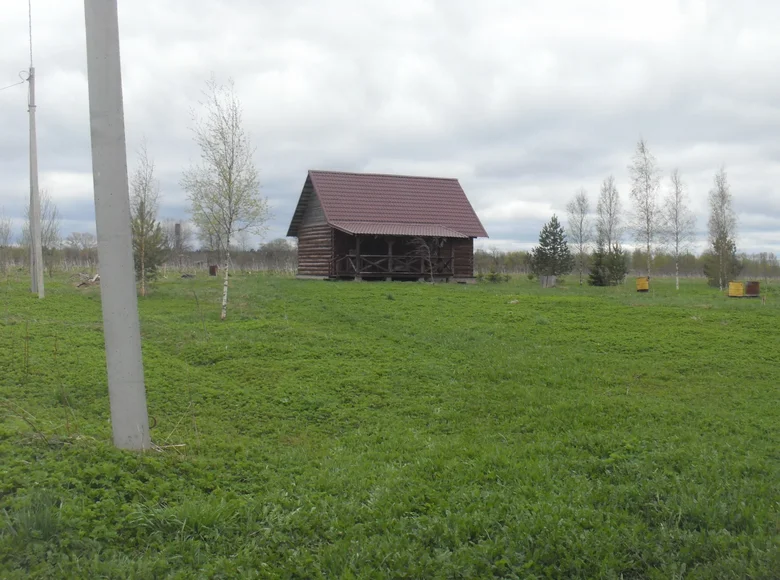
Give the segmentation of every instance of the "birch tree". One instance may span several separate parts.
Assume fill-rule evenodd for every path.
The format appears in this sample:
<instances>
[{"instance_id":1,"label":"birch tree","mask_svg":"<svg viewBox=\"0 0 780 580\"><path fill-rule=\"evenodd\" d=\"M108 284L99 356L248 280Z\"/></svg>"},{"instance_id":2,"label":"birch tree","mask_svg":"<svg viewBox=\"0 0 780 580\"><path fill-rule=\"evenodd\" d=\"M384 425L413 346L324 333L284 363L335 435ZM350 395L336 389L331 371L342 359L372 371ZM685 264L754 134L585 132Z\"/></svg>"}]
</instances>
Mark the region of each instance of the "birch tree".
<instances>
[{"instance_id":1,"label":"birch tree","mask_svg":"<svg viewBox=\"0 0 780 580\"><path fill-rule=\"evenodd\" d=\"M428 238L422 237L415 237L409 241L414 247L413 255L417 256L421 258L423 270L429 274L431 283L435 282L436 267L439 257L440 248L444 247L445 239L437 237ZM454 274L454 263L452 266Z\"/></svg>"},{"instance_id":2,"label":"birch tree","mask_svg":"<svg viewBox=\"0 0 780 580\"><path fill-rule=\"evenodd\" d=\"M622 235L622 227L621 204L618 191L616 187L614 177L611 175L603 181L598 199L596 213L596 234L606 248L611 248L614 244L619 243Z\"/></svg>"},{"instance_id":3,"label":"birch tree","mask_svg":"<svg viewBox=\"0 0 780 580\"><path fill-rule=\"evenodd\" d=\"M62 244L61 229L61 217L57 206L47 189L41 188L39 192L40 206L41 240L43 258L50 277L53 276L55 252ZM29 205L26 205L24 211L25 221L22 226L21 245L30 248L30 228Z\"/></svg>"},{"instance_id":4,"label":"birch tree","mask_svg":"<svg viewBox=\"0 0 780 580\"><path fill-rule=\"evenodd\" d=\"M651 153L644 139L639 139L632 162L629 166L632 184L630 194L633 204L632 227L635 239L644 246L646 253L646 265L648 278L651 274L653 254L658 243L662 222L662 213L658 199L660 184L660 174L655 157Z\"/></svg>"},{"instance_id":5,"label":"birch tree","mask_svg":"<svg viewBox=\"0 0 780 580\"><path fill-rule=\"evenodd\" d=\"M724 289L732 274L737 267L735 263L736 247L735 243L737 220L732 204L732 197L725 168L721 168L715 175L713 188L709 192L710 215L708 222L709 243L711 247L710 252L715 265L714 271L709 274L710 279L717 282L720 290Z\"/></svg>"},{"instance_id":6,"label":"birch tree","mask_svg":"<svg viewBox=\"0 0 780 580\"><path fill-rule=\"evenodd\" d=\"M590 206L586 190L582 187L567 205L568 223L568 236L576 253L576 263L579 273L579 284L583 286L583 273L585 264L587 257L588 247L592 241L592 224L590 218Z\"/></svg>"},{"instance_id":7,"label":"birch tree","mask_svg":"<svg viewBox=\"0 0 780 580\"><path fill-rule=\"evenodd\" d=\"M678 169L674 168L670 176L670 188L665 201L664 218L667 241L674 260L676 288L679 291L679 265L681 256L689 251L690 245L694 238L695 217L689 208L686 187Z\"/></svg>"},{"instance_id":8,"label":"birch tree","mask_svg":"<svg viewBox=\"0 0 780 580\"><path fill-rule=\"evenodd\" d=\"M225 321L227 314L230 255L230 246L235 236L244 231L261 235L265 230L269 214L268 201L260 195L259 175L252 158L254 151L251 145L249 136L244 128L242 107L231 79L226 86L218 84L213 76L206 84L201 110L193 114L193 125L194 140L200 150L200 161L185 171L182 178L182 186L187 191L192 219L199 231L218 243L224 257L224 274L221 319Z\"/></svg>"},{"instance_id":9,"label":"birch tree","mask_svg":"<svg viewBox=\"0 0 780 580\"><path fill-rule=\"evenodd\" d=\"M159 184L154 175L154 162L149 158L145 140L139 150L139 157L137 166L130 178L131 231L136 275L139 281L141 296L146 296L148 281L156 279L157 270L165 258L166 241L162 225L157 219L160 191Z\"/></svg>"}]
</instances>

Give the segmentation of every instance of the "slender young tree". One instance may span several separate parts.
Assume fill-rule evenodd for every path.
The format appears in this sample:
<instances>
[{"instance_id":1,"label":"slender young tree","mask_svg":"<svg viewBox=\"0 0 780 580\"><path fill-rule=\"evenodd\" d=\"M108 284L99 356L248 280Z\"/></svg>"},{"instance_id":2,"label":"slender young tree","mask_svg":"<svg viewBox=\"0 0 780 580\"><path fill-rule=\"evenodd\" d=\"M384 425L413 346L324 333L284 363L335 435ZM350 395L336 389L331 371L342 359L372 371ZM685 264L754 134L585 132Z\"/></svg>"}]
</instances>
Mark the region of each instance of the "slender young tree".
<instances>
[{"instance_id":1,"label":"slender young tree","mask_svg":"<svg viewBox=\"0 0 780 580\"><path fill-rule=\"evenodd\" d=\"M600 192L596 212L596 237L601 240L607 250L620 241L622 234L621 204L619 194L615 184L614 176L610 175L603 181Z\"/></svg>"},{"instance_id":2,"label":"slender young tree","mask_svg":"<svg viewBox=\"0 0 780 580\"><path fill-rule=\"evenodd\" d=\"M580 188L573 199L567 204L568 224L568 237L576 252L576 263L579 273L579 283L582 287L583 281L583 275L585 264L587 260L588 248L592 240L592 224L590 218L590 205L585 188Z\"/></svg>"},{"instance_id":3,"label":"slender young tree","mask_svg":"<svg viewBox=\"0 0 780 580\"><path fill-rule=\"evenodd\" d=\"M136 275L140 285L140 295L146 297L148 282L156 278L158 269L162 264L166 255L166 242L161 223L157 219L160 190L154 174L154 162L149 158L145 140L139 150L138 164L130 178L131 229Z\"/></svg>"},{"instance_id":4,"label":"slender young tree","mask_svg":"<svg viewBox=\"0 0 780 580\"><path fill-rule=\"evenodd\" d=\"M632 227L635 239L645 246L647 275L651 275L653 256L657 246L662 223L662 214L658 199L658 194L660 186L660 172L655 158L650 151L644 139L640 139L637 144L635 153L632 162L629 166L632 184L630 193L633 204L633 220Z\"/></svg>"},{"instance_id":5,"label":"slender young tree","mask_svg":"<svg viewBox=\"0 0 780 580\"><path fill-rule=\"evenodd\" d=\"M444 238L432 237L433 238L418 237L414 237L410 241L414 248L413 255L420 257L423 263L423 267L429 276L431 284L435 282L435 266L439 256L440 249L444 244Z\"/></svg>"},{"instance_id":6,"label":"slender young tree","mask_svg":"<svg viewBox=\"0 0 780 580\"><path fill-rule=\"evenodd\" d=\"M538 276L556 276L568 274L572 270L574 263L566 239L566 234L556 215L553 215L550 221L541 230L539 238L539 245L531 249L530 258L532 272Z\"/></svg>"},{"instance_id":7,"label":"slender young tree","mask_svg":"<svg viewBox=\"0 0 780 580\"><path fill-rule=\"evenodd\" d=\"M695 217L689 208L686 187L678 169L674 168L670 176L670 188L665 200L664 220L665 224L665 232L669 248L674 260L676 288L679 291L679 269L681 256L687 253L694 238Z\"/></svg>"},{"instance_id":8,"label":"slender young tree","mask_svg":"<svg viewBox=\"0 0 780 580\"><path fill-rule=\"evenodd\" d=\"M57 249L61 247L62 239L60 231L61 225L61 217L57 206L46 189L42 188L39 190L40 210L41 242L45 268L52 278L54 268ZM30 241L30 235L29 206L26 206L24 211L25 221L22 227L21 244L29 249Z\"/></svg>"},{"instance_id":9,"label":"slender young tree","mask_svg":"<svg viewBox=\"0 0 780 580\"><path fill-rule=\"evenodd\" d=\"M217 242L224 255L224 275L221 319L225 320L227 315L230 249L234 236L245 230L260 235L265 231L269 213L267 198L261 198L258 172L252 159L253 151L249 136L244 128L242 108L232 80L225 86L219 85L213 77L206 84L202 114L194 114L194 139L200 150L200 163L189 168L183 173L182 186L187 192L191 207L192 220L202 234Z\"/></svg>"},{"instance_id":10,"label":"slender young tree","mask_svg":"<svg viewBox=\"0 0 780 580\"><path fill-rule=\"evenodd\" d=\"M732 204L732 196L725 168L721 167L719 171L715 174L713 187L709 193L710 214L708 224L711 259L716 263L708 267L708 276L713 286L715 282L722 291L737 267L735 238L736 234L737 220Z\"/></svg>"}]
</instances>

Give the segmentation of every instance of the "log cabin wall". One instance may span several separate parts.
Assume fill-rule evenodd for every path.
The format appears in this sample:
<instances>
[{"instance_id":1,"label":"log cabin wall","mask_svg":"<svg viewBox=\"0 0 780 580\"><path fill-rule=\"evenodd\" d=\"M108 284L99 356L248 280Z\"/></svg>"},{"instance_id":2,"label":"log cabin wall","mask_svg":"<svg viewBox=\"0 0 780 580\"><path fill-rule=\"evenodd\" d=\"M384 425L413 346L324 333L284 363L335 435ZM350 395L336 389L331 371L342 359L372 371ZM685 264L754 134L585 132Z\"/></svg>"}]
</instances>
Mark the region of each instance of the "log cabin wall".
<instances>
[{"instance_id":1,"label":"log cabin wall","mask_svg":"<svg viewBox=\"0 0 780 580\"><path fill-rule=\"evenodd\" d=\"M474 276L473 253L473 238L465 239L452 239L451 241L454 246L455 265L454 272L456 278L470 278Z\"/></svg>"},{"instance_id":2,"label":"log cabin wall","mask_svg":"<svg viewBox=\"0 0 780 580\"><path fill-rule=\"evenodd\" d=\"M320 202L314 192L306 210L298 235L298 276L318 276L326 277L331 274L330 269L333 253L332 249L333 243L333 231L327 222Z\"/></svg>"}]
</instances>

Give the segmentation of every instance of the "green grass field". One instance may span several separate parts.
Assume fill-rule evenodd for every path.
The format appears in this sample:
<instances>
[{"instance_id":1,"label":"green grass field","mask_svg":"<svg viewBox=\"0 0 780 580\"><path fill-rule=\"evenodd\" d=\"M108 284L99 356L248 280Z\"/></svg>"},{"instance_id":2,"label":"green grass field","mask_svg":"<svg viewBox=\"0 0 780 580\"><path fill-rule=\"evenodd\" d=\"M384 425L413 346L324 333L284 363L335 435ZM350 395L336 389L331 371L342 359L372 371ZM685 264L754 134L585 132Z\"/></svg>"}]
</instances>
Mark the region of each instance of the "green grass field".
<instances>
[{"instance_id":1,"label":"green grass field","mask_svg":"<svg viewBox=\"0 0 780 580\"><path fill-rule=\"evenodd\" d=\"M149 412L156 422L151 437L163 450L137 455L112 448L98 288L76 289L65 278L48 283L44 302L30 295L27 280L19 273L0 288L0 578L230 578L234 577L303 578L777 578L780 570L780 409L780 294L770 292L767 301L729 299L699 281L686 281L678 294L670 280L654 281L654 292L639 295L627 287L600 289L570 286L545 291L523 278L504 284L454 285L316 282L257 275L233 278L228 322L219 322L219 280L164 280L140 303Z\"/></svg>"}]
</instances>

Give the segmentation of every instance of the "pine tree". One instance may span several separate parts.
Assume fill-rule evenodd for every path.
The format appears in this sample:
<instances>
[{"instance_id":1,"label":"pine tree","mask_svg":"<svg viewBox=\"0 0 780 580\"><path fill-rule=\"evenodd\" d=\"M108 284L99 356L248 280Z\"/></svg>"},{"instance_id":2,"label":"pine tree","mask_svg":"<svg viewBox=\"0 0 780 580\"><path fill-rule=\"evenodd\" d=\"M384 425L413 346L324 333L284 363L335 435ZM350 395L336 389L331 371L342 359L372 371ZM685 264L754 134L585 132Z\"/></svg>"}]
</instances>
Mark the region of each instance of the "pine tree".
<instances>
[{"instance_id":1,"label":"pine tree","mask_svg":"<svg viewBox=\"0 0 780 580\"><path fill-rule=\"evenodd\" d=\"M161 223L155 220L153 215L146 209L144 203L139 203L132 215L131 228L135 270L137 278L141 284L141 294L146 295L147 283L153 281L157 278L159 268L165 261L169 254L167 239Z\"/></svg>"},{"instance_id":2,"label":"pine tree","mask_svg":"<svg viewBox=\"0 0 780 580\"><path fill-rule=\"evenodd\" d=\"M604 240L600 238L597 243L597 247L592 256L592 264L588 280L588 284L594 286L614 286L622 283L628 271L626 260L628 258L619 243L615 242L609 249L606 248Z\"/></svg>"},{"instance_id":3,"label":"pine tree","mask_svg":"<svg viewBox=\"0 0 780 580\"><path fill-rule=\"evenodd\" d=\"M533 248L530 255L531 271L538 276L558 276L570 273L574 265L574 261L567 244L565 231L559 222L557 216L553 215L550 221L543 227L539 237L539 245Z\"/></svg>"},{"instance_id":4,"label":"pine tree","mask_svg":"<svg viewBox=\"0 0 780 580\"><path fill-rule=\"evenodd\" d=\"M621 284L628 272L627 261L627 256L620 246L616 241L608 252L606 263L609 284L615 286Z\"/></svg>"},{"instance_id":5,"label":"pine tree","mask_svg":"<svg viewBox=\"0 0 780 580\"><path fill-rule=\"evenodd\" d=\"M608 260L603 241L600 237L596 248L592 255L590 273L589 272L588 284L592 286L609 286L609 275Z\"/></svg>"},{"instance_id":6,"label":"pine tree","mask_svg":"<svg viewBox=\"0 0 780 580\"><path fill-rule=\"evenodd\" d=\"M137 277L140 283L140 292L142 296L146 296L147 282L155 279L158 267L167 259L166 238L162 225L157 219L158 205L160 192L158 183L154 175L154 162L148 157L145 139L139 151L139 158L137 167L130 177L130 199L132 244L134 256L134 263Z\"/></svg>"}]
</instances>

